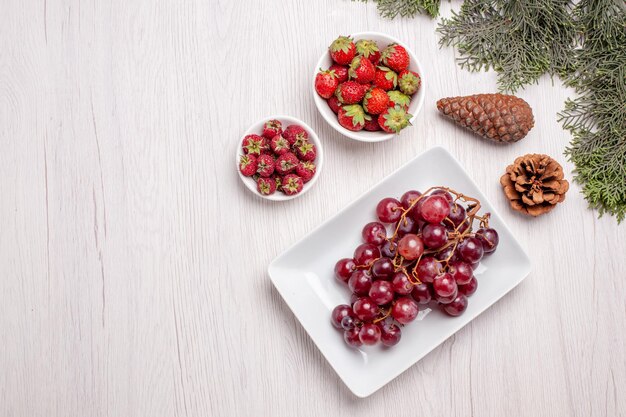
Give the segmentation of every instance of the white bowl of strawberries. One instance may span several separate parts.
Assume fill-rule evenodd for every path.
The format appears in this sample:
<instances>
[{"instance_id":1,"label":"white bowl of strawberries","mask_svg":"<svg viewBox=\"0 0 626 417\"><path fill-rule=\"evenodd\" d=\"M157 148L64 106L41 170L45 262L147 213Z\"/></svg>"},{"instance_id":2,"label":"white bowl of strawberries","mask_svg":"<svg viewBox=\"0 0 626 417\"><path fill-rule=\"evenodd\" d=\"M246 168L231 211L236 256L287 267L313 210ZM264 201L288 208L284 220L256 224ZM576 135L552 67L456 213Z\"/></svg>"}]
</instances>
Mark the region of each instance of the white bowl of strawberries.
<instances>
[{"instance_id":1,"label":"white bowl of strawberries","mask_svg":"<svg viewBox=\"0 0 626 417\"><path fill-rule=\"evenodd\" d=\"M305 193L311 189L320 174L323 162L323 152L321 143L315 132L304 122L293 117L280 115L263 118L251 126L244 134L237 149L236 160L239 176L249 190L266 199L276 201L290 200Z\"/></svg>"},{"instance_id":2,"label":"white bowl of strawberries","mask_svg":"<svg viewBox=\"0 0 626 417\"><path fill-rule=\"evenodd\" d=\"M317 62L313 76L313 93L316 106L323 117L335 130L352 139L365 142L378 142L391 139L412 123L421 109L424 99L424 84L422 67L413 53L398 40L388 35L376 32L362 32L347 36L339 36Z\"/></svg>"}]
</instances>

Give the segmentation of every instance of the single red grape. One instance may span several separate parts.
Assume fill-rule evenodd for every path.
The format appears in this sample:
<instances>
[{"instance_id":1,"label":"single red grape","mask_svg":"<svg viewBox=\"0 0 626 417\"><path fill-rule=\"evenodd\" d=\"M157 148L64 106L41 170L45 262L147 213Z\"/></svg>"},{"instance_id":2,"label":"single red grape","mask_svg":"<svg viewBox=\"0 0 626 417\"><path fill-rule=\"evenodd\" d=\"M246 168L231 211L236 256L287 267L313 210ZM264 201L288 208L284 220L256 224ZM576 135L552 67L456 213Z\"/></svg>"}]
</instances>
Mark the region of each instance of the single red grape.
<instances>
[{"instance_id":1,"label":"single red grape","mask_svg":"<svg viewBox=\"0 0 626 417\"><path fill-rule=\"evenodd\" d=\"M395 274L391 283L394 292L401 295L406 295L412 292L413 286L412 282L410 281L408 277L404 272L400 271Z\"/></svg>"},{"instance_id":2,"label":"single red grape","mask_svg":"<svg viewBox=\"0 0 626 417\"><path fill-rule=\"evenodd\" d=\"M482 244L477 238L473 237L468 237L463 240L458 246L459 254L461 258L469 263L477 263L482 259L484 252Z\"/></svg>"},{"instance_id":3,"label":"single red grape","mask_svg":"<svg viewBox=\"0 0 626 417\"><path fill-rule=\"evenodd\" d=\"M414 300L406 296L398 298L392 308L391 313L392 317L400 323L403 324L407 324L414 320L418 316L419 308L417 304Z\"/></svg>"},{"instance_id":4,"label":"single red grape","mask_svg":"<svg viewBox=\"0 0 626 417\"><path fill-rule=\"evenodd\" d=\"M368 324L364 324L361 328L359 332L359 337L361 342L365 345L374 345L380 340L381 336L381 332L380 327L376 324L370 323Z\"/></svg>"},{"instance_id":5,"label":"single red grape","mask_svg":"<svg viewBox=\"0 0 626 417\"><path fill-rule=\"evenodd\" d=\"M400 237L404 236L407 234L415 234L419 231L417 222L412 218L408 216L404 216L406 217L400 219L394 226L394 230L397 230L397 236Z\"/></svg>"},{"instance_id":6,"label":"single red grape","mask_svg":"<svg viewBox=\"0 0 626 417\"><path fill-rule=\"evenodd\" d=\"M403 212L402 204L397 199L391 198L383 198L378 204L376 209L376 213L380 221L384 223L393 223L399 220Z\"/></svg>"},{"instance_id":7,"label":"single red grape","mask_svg":"<svg viewBox=\"0 0 626 417\"><path fill-rule=\"evenodd\" d=\"M466 309L468 304L468 300L466 296L461 294L456 297L452 302L448 304L443 307L444 311L451 316L458 316L462 314Z\"/></svg>"},{"instance_id":8,"label":"single red grape","mask_svg":"<svg viewBox=\"0 0 626 417\"><path fill-rule=\"evenodd\" d=\"M356 248L354 254L354 260L358 267L362 267L364 266L369 267L371 263L375 260L380 257L380 251L378 247L374 245L367 243L363 243Z\"/></svg>"},{"instance_id":9,"label":"single red grape","mask_svg":"<svg viewBox=\"0 0 626 417\"><path fill-rule=\"evenodd\" d=\"M448 271L452 276L458 285L463 285L468 284L473 276L473 271L470 264L462 261L454 261L449 263Z\"/></svg>"},{"instance_id":10,"label":"single red grape","mask_svg":"<svg viewBox=\"0 0 626 417\"><path fill-rule=\"evenodd\" d=\"M433 287L432 283L426 285L428 285L428 287L431 297L431 299L436 301L437 297L437 295Z\"/></svg>"},{"instance_id":11,"label":"single red grape","mask_svg":"<svg viewBox=\"0 0 626 417\"><path fill-rule=\"evenodd\" d=\"M353 311L356 316L362 321L369 322L373 320L377 315L379 311L379 307L371 298L367 297L361 297L354 303L353 307Z\"/></svg>"},{"instance_id":12,"label":"single red grape","mask_svg":"<svg viewBox=\"0 0 626 417\"><path fill-rule=\"evenodd\" d=\"M414 260L418 258L422 255L424 250L424 246L423 242L421 238L414 234L408 234L403 236L398 243L398 253L407 260Z\"/></svg>"},{"instance_id":13,"label":"single red grape","mask_svg":"<svg viewBox=\"0 0 626 417\"><path fill-rule=\"evenodd\" d=\"M431 300L431 295L430 290L428 284L423 282L415 285L410 295L414 298L414 300L420 304L428 304Z\"/></svg>"},{"instance_id":14,"label":"single red grape","mask_svg":"<svg viewBox=\"0 0 626 417\"><path fill-rule=\"evenodd\" d=\"M337 305L333 310L331 314L331 321L334 327L341 328L342 319L347 316L354 316L354 314L351 307L345 304Z\"/></svg>"},{"instance_id":15,"label":"single red grape","mask_svg":"<svg viewBox=\"0 0 626 417\"><path fill-rule=\"evenodd\" d=\"M353 316L349 315L342 318L341 322L341 326L344 330L348 330L352 329L357 326L356 325L356 320ZM353 314L352 309L351 312Z\"/></svg>"},{"instance_id":16,"label":"single red grape","mask_svg":"<svg viewBox=\"0 0 626 417\"><path fill-rule=\"evenodd\" d=\"M397 243L390 241L386 241L382 246L380 250L382 255L386 257L391 258L395 257L397 249Z\"/></svg>"},{"instance_id":17,"label":"single red grape","mask_svg":"<svg viewBox=\"0 0 626 417\"><path fill-rule=\"evenodd\" d=\"M395 268L393 264L391 259L386 257L381 257L372 264L371 272L374 278L387 280L391 277L394 272Z\"/></svg>"},{"instance_id":18,"label":"single red grape","mask_svg":"<svg viewBox=\"0 0 626 417\"><path fill-rule=\"evenodd\" d=\"M369 297L378 305L383 305L387 304L392 301L394 297L394 293L392 285L389 281L379 280L374 282L373 282L371 287L369 291Z\"/></svg>"},{"instance_id":19,"label":"single red grape","mask_svg":"<svg viewBox=\"0 0 626 417\"><path fill-rule=\"evenodd\" d=\"M344 340L346 343L348 345L355 348L362 346L362 342L360 341L359 334L359 329L355 327L355 328L349 330L345 330L344 333Z\"/></svg>"},{"instance_id":20,"label":"single red grape","mask_svg":"<svg viewBox=\"0 0 626 417\"><path fill-rule=\"evenodd\" d=\"M348 281L351 275L356 269L356 265L353 259L349 258L345 258L338 261L335 266L334 270L336 279L344 283Z\"/></svg>"},{"instance_id":21,"label":"single red grape","mask_svg":"<svg viewBox=\"0 0 626 417\"><path fill-rule=\"evenodd\" d=\"M414 190L409 190L403 194L400 200L402 205L405 209L407 209L412 205L414 201L418 199L422 194L421 192Z\"/></svg>"},{"instance_id":22,"label":"single red grape","mask_svg":"<svg viewBox=\"0 0 626 417\"><path fill-rule=\"evenodd\" d=\"M456 203L452 203L450 206L450 213L448 214L448 218L450 221L444 221L446 226L449 230L453 230L463 222L466 218L466 211L464 207ZM451 220L452 224L450 224Z\"/></svg>"},{"instance_id":23,"label":"single red grape","mask_svg":"<svg viewBox=\"0 0 626 417\"><path fill-rule=\"evenodd\" d=\"M410 212L410 216L417 222L419 226L420 222L424 222L424 220L421 216L421 208L424 202L427 198L428 197L424 196L418 201Z\"/></svg>"},{"instance_id":24,"label":"single red grape","mask_svg":"<svg viewBox=\"0 0 626 417\"><path fill-rule=\"evenodd\" d=\"M457 296L458 294L458 286L451 295L446 297L436 295L435 297L436 301L443 305L451 303Z\"/></svg>"},{"instance_id":25,"label":"single red grape","mask_svg":"<svg viewBox=\"0 0 626 417\"><path fill-rule=\"evenodd\" d=\"M366 224L362 230L362 237L365 243L374 244L372 245L378 246L382 245L386 240L386 228L382 223L378 222L371 222Z\"/></svg>"},{"instance_id":26,"label":"single red grape","mask_svg":"<svg viewBox=\"0 0 626 417\"><path fill-rule=\"evenodd\" d=\"M353 306L356 301L361 297L354 293L351 293L350 298L350 305L352 305Z\"/></svg>"},{"instance_id":27,"label":"single red grape","mask_svg":"<svg viewBox=\"0 0 626 417\"><path fill-rule=\"evenodd\" d=\"M493 253L496 249L499 242L499 236L496 230L492 228L480 228L476 233L476 238L481 242L485 254Z\"/></svg>"},{"instance_id":28,"label":"single red grape","mask_svg":"<svg viewBox=\"0 0 626 417\"><path fill-rule=\"evenodd\" d=\"M372 284L372 277L369 271L365 270L357 270L353 272L348 282L348 286L350 290L354 293L358 295L366 295L368 292Z\"/></svg>"},{"instance_id":29,"label":"single red grape","mask_svg":"<svg viewBox=\"0 0 626 417\"><path fill-rule=\"evenodd\" d=\"M450 263L454 261L459 260L458 251L456 251L454 245L453 245L445 248L446 249L441 250L435 254L435 258L441 261L446 261L447 259Z\"/></svg>"},{"instance_id":30,"label":"single red grape","mask_svg":"<svg viewBox=\"0 0 626 417\"><path fill-rule=\"evenodd\" d=\"M474 277L472 277L468 284L463 285L459 285L458 288L460 293L468 297L475 293L477 289L478 285L478 280Z\"/></svg>"},{"instance_id":31,"label":"single red grape","mask_svg":"<svg viewBox=\"0 0 626 417\"><path fill-rule=\"evenodd\" d=\"M429 195L420 206L419 214L421 218L430 223L436 224L442 222L448 215L450 211L450 205L448 201L443 195Z\"/></svg>"},{"instance_id":32,"label":"single red grape","mask_svg":"<svg viewBox=\"0 0 626 417\"><path fill-rule=\"evenodd\" d=\"M440 263L434 258L430 256L424 256L417 264L416 270L418 279L423 282L428 283L432 283L434 278L442 272L442 268Z\"/></svg>"},{"instance_id":33,"label":"single red grape","mask_svg":"<svg viewBox=\"0 0 626 417\"><path fill-rule=\"evenodd\" d=\"M433 281L433 287L435 292L437 296L442 297L448 297L451 295L457 290L457 286L452 275L446 272L435 277Z\"/></svg>"},{"instance_id":34,"label":"single red grape","mask_svg":"<svg viewBox=\"0 0 626 417\"><path fill-rule=\"evenodd\" d=\"M441 189L437 189L432 192L431 195L441 195L446 198L446 200L450 203L454 202L453 201L453 198L451 194L445 190Z\"/></svg>"},{"instance_id":35,"label":"single red grape","mask_svg":"<svg viewBox=\"0 0 626 417\"><path fill-rule=\"evenodd\" d=\"M381 333L381 341L383 345L388 347L396 345L400 341L402 333L400 327L393 323L389 322L386 322L380 325Z\"/></svg>"},{"instance_id":36,"label":"single red grape","mask_svg":"<svg viewBox=\"0 0 626 417\"><path fill-rule=\"evenodd\" d=\"M447 243L448 239L447 230L443 225L439 224L428 224L423 227L422 233L422 238L424 243L427 247L431 249L435 249L439 248Z\"/></svg>"},{"instance_id":37,"label":"single red grape","mask_svg":"<svg viewBox=\"0 0 626 417\"><path fill-rule=\"evenodd\" d=\"M462 233L469 229L471 222L469 218L466 218L459 226L454 229L459 233Z\"/></svg>"}]
</instances>

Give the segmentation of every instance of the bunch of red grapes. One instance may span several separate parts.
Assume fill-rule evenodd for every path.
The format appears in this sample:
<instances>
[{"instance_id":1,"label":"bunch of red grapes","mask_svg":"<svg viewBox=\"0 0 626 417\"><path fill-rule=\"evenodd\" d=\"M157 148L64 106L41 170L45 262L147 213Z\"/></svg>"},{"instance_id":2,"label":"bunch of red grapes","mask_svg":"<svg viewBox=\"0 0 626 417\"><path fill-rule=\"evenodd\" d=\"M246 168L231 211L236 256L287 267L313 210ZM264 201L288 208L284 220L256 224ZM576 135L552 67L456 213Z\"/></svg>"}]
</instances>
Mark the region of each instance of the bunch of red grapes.
<instances>
[{"instance_id":1,"label":"bunch of red grapes","mask_svg":"<svg viewBox=\"0 0 626 417\"><path fill-rule=\"evenodd\" d=\"M351 347L381 343L386 346L392 346L400 342L402 326L415 320L419 311L419 305L437 305L450 316L459 316L466 310L469 298L477 289L478 283L473 273L484 255L492 254L496 250L499 240L497 231L489 227L489 213L479 216L480 202L446 187L432 187L423 194L413 190L405 192L400 199L384 198L377 204L376 213L379 220L365 225L362 231L363 244L357 247L352 258L345 258L338 261L335 267L335 277L347 285L352 293L351 304L338 305L332 312L331 322L337 328L343 330L344 340ZM474 232L474 222L480 227ZM389 227L392 236L387 236Z\"/></svg>"}]
</instances>

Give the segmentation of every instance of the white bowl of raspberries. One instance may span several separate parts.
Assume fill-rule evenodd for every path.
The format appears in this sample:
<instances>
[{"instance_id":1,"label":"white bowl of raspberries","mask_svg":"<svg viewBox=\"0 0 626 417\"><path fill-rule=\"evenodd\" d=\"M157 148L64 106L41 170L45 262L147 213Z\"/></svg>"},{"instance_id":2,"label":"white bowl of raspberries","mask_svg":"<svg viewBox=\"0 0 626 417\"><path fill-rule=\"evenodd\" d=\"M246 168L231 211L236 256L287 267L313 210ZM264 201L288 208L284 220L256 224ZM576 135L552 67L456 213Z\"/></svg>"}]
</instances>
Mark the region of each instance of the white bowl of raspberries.
<instances>
[{"instance_id":1,"label":"white bowl of raspberries","mask_svg":"<svg viewBox=\"0 0 626 417\"><path fill-rule=\"evenodd\" d=\"M323 117L335 130L352 139L367 142L377 142L391 139L413 123L423 104L424 98L423 71L415 55L398 40L388 35L376 32L363 32L347 36L340 36L332 42L328 49L318 61L313 76L313 93L316 106Z\"/></svg>"},{"instance_id":2,"label":"white bowl of raspberries","mask_svg":"<svg viewBox=\"0 0 626 417\"><path fill-rule=\"evenodd\" d=\"M236 161L238 168L239 175L246 187L256 194L266 199L277 201L290 200L305 193L313 186L321 171L323 160L323 152L320 140L314 131L305 123L293 117L280 115L267 117L255 123L245 132L237 150Z\"/></svg>"}]
</instances>

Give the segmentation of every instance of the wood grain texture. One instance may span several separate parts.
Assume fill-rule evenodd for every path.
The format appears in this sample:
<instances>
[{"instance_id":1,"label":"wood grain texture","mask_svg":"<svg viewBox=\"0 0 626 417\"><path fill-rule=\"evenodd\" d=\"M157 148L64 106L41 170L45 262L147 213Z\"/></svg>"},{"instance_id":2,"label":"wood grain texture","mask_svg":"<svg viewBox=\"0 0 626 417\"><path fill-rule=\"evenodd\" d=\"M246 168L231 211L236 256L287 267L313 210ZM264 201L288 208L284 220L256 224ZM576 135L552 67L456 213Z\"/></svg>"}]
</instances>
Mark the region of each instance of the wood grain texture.
<instances>
[{"instance_id":1,"label":"wood grain texture","mask_svg":"<svg viewBox=\"0 0 626 417\"><path fill-rule=\"evenodd\" d=\"M439 97L495 90L495 74L469 74L455 66L453 49L438 49L434 22L426 18L391 21L379 19L374 6L337 0L297 2L268 1L69 0L47 1L4 0L0 4L0 403L0 416L404 416L492 416L513 415L626 416L626 397L620 393L626 382L625 226L588 210L576 184L563 205L545 217L529 219L510 211L497 181L502 171L516 156L530 152L548 153L563 163L570 179L572 167L561 154L570 138L556 122L556 115L571 92L546 79L520 93L536 111L536 127L524 141L508 147L493 147L439 117L434 105ZM275 256L413 156L437 144L444 145L461 161L530 254L534 264L532 276L493 307L371 398L358 400L345 388L268 281L265 268ZM427 86L425 105L414 126L397 140L378 144L356 144L333 131L316 111L309 87L314 64L334 36L364 30L384 31L405 41L423 61ZM316 129L325 146L326 164L314 191L287 203L264 202L240 185L232 160L240 134L253 122L267 115L284 113L304 119ZM444 1L444 17L451 6Z\"/></svg>"}]
</instances>

